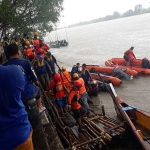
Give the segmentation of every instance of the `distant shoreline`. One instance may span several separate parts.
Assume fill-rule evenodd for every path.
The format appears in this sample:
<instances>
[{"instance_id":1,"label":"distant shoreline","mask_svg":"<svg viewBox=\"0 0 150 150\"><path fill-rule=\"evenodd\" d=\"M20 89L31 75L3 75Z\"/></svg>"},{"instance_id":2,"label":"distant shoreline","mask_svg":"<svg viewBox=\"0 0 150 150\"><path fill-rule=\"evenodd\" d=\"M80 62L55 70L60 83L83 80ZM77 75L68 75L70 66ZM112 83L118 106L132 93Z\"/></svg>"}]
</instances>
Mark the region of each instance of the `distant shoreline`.
<instances>
[{"instance_id":1,"label":"distant shoreline","mask_svg":"<svg viewBox=\"0 0 150 150\"><path fill-rule=\"evenodd\" d=\"M122 14L118 13L120 12L114 11L112 15L107 15L107 16L92 20L88 21L85 21L77 23L67 26L67 28L70 28L80 26L91 24L101 22L112 20L118 19L120 18L124 18L134 16L140 15L148 13L150 13L150 7L148 8L142 8L142 6L140 3L139 5L135 5L135 9L134 10L130 9L124 13ZM63 29L66 27L61 27L63 28L58 28L59 31L59 29Z\"/></svg>"},{"instance_id":2,"label":"distant shoreline","mask_svg":"<svg viewBox=\"0 0 150 150\"><path fill-rule=\"evenodd\" d=\"M94 20L82 22L71 25L70 25L66 28L71 28L75 27L80 26L91 24L102 22L110 21L111 20L115 20L123 18L134 17L132 16L144 15L142 14L137 14L139 15L134 15L125 17L121 17L113 19L101 21L95 22L90 22ZM60 29L64 29L64 26L63 28L59 28L58 31ZM150 12L146 12L148 13L143 13L145 14L150 13Z\"/></svg>"}]
</instances>

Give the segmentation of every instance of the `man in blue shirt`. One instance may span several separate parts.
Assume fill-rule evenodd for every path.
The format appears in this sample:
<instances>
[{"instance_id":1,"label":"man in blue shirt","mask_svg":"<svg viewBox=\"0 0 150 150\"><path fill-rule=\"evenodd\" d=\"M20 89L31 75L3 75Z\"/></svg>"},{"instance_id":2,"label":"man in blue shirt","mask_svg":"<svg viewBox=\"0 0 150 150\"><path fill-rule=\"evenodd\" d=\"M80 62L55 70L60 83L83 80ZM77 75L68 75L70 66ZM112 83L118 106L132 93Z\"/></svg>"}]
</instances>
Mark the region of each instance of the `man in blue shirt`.
<instances>
[{"instance_id":1,"label":"man in blue shirt","mask_svg":"<svg viewBox=\"0 0 150 150\"><path fill-rule=\"evenodd\" d=\"M49 84L50 80L49 82L49 76L52 76L49 74L52 74L51 68L50 67L47 62L48 61L45 61L42 55L38 55L38 57L36 61L35 61L33 66L35 71L39 78L39 79L43 85L44 89L47 90L49 89Z\"/></svg>"},{"instance_id":2,"label":"man in blue shirt","mask_svg":"<svg viewBox=\"0 0 150 150\"><path fill-rule=\"evenodd\" d=\"M31 68L32 68L30 63L29 61L24 59L20 59L21 55L21 53L17 45L15 44L10 44L7 48L7 52L9 56L10 59L2 65L8 66L6 65L16 65L21 66L23 70L27 77L25 86L25 90L22 93L21 98L23 101L24 103L27 99L28 100L32 98L36 98L37 106L40 113L44 111L43 106L42 108L41 102L42 100L40 95L40 91L39 87L36 86L32 84L32 82L36 84L37 85L39 85L39 83L36 77Z\"/></svg>"},{"instance_id":3,"label":"man in blue shirt","mask_svg":"<svg viewBox=\"0 0 150 150\"><path fill-rule=\"evenodd\" d=\"M23 149L28 149L33 150L32 137L32 129L30 124L28 118L27 112L25 111L25 107L21 99L21 93L24 89L25 85L25 79L22 72L20 68L14 65L10 66L0 66L0 149L4 150L7 149L19 149L20 147Z\"/></svg>"}]
</instances>

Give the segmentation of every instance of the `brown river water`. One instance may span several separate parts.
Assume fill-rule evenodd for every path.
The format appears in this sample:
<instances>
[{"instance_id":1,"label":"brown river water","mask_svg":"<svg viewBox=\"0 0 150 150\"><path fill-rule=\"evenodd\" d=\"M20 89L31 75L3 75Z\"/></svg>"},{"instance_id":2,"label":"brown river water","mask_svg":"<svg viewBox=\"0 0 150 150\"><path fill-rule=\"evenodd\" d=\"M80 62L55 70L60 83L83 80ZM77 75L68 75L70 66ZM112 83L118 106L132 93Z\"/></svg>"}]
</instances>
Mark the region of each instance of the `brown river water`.
<instances>
[{"instance_id":1,"label":"brown river water","mask_svg":"<svg viewBox=\"0 0 150 150\"><path fill-rule=\"evenodd\" d=\"M105 61L113 57L123 57L123 52L133 46L135 47L134 52L137 58L142 59L140 58L146 57L150 60L150 13L141 15L109 21L87 25L71 28L67 28L65 33L65 29L58 30L57 33L59 39L67 39L68 36L69 45L67 47L55 48L51 48L51 52L57 59L60 66L67 66L67 69L70 70L72 66L78 62L80 63L93 64L105 66ZM127 103L138 108L147 112L150 112L150 76L139 75L139 76L130 81L123 80L123 84L118 87L114 87L119 97L123 99ZM111 116L115 116L116 115L113 104L112 100L109 94L101 91L97 98L93 98L94 102L98 108L101 103L105 106L106 113ZM50 39L56 40L56 32L52 32L46 40Z\"/></svg>"}]
</instances>

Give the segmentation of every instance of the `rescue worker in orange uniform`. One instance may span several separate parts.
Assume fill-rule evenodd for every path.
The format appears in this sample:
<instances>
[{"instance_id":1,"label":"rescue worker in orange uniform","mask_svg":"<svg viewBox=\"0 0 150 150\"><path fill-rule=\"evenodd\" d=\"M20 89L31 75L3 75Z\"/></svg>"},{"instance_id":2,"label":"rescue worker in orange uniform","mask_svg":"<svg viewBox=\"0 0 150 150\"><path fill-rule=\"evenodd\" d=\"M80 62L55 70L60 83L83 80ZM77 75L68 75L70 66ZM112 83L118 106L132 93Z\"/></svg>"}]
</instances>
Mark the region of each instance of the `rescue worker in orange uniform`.
<instances>
[{"instance_id":1,"label":"rescue worker in orange uniform","mask_svg":"<svg viewBox=\"0 0 150 150\"><path fill-rule=\"evenodd\" d=\"M50 51L50 47L46 44L45 45L44 40L40 39L40 48L42 48L46 53L49 49Z\"/></svg>"},{"instance_id":2,"label":"rescue worker in orange uniform","mask_svg":"<svg viewBox=\"0 0 150 150\"><path fill-rule=\"evenodd\" d=\"M90 99L86 90L85 85L83 78L79 78L78 74L76 72L75 74L74 72L73 77L74 82L77 82L78 81L82 83L82 86L79 87L79 93L81 97L81 104L87 111L87 116L90 116L90 108L88 103L88 99ZM90 101L92 101L91 99Z\"/></svg>"},{"instance_id":3,"label":"rescue worker in orange uniform","mask_svg":"<svg viewBox=\"0 0 150 150\"><path fill-rule=\"evenodd\" d=\"M86 109L85 109L81 106L79 102L80 98L81 97L79 93L79 89L82 85L83 84L79 81L75 81L73 86L68 97L68 109L71 109L73 111L75 119L77 120L79 127L79 131L83 132L86 131L82 126L82 120L83 118L86 114Z\"/></svg>"},{"instance_id":4,"label":"rescue worker in orange uniform","mask_svg":"<svg viewBox=\"0 0 150 150\"><path fill-rule=\"evenodd\" d=\"M135 58L136 60L136 58L133 52L134 47L131 47L130 49L124 52L124 58L127 63L126 65L131 65L131 63Z\"/></svg>"},{"instance_id":5,"label":"rescue worker in orange uniform","mask_svg":"<svg viewBox=\"0 0 150 150\"><path fill-rule=\"evenodd\" d=\"M54 77L50 82L49 87L50 91L56 98L56 102L59 108L60 108L61 114L63 117L64 113L64 109L66 108L67 104L67 98L66 100L64 89L63 84L61 80L60 74L56 73L55 75L54 73Z\"/></svg>"},{"instance_id":6,"label":"rescue worker in orange uniform","mask_svg":"<svg viewBox=\"0 0 150 150\"><path fill-rule=\"evenodd\" d=\"M25 44L24 55L27 56L30 62L34 59L35 55L35 50L33 46L29 44L31 43L28 41L26 41Z\"/></svg>"},{"instance_id":7,"label":"rescue worker in orange uniform","mask_svg":"<svg viewBox=\"0 0 150 150\"><path fill-rule=\"evenodd\" d=\"M31 42L33 45L35 49L40 48L40 39L38 37L38 32L34 32L34 37Z\"/></svg>"},{"instance_id":8,"label":"rescue worker in orange uniform","mask_svg":"<svg viewBox=\"0 0 150 150\"><path fill-rule=\"evenodd\" d=\"M71 76L68 71L67 71L65 66L63 66L62 69L61 75L62 81L68 93L69 93L72 88L71 81Z\"/></svg>"}]
</instances>

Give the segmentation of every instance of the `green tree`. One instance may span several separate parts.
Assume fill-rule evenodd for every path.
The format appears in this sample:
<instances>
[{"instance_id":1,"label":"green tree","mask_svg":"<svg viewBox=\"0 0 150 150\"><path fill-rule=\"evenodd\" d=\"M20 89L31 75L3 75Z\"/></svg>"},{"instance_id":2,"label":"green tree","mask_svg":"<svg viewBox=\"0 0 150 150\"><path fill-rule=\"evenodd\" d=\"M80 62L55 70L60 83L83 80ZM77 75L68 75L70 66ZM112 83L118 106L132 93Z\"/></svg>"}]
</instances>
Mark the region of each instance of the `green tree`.
<instances>
[{"instance_id":1,"label":"green tree","mask_svg":"<svg viewBox=\"0 0 150 150\"><path fill-rule=\"evenodd\" d=\"M140 3L139 5L135 5L135 8L134 13L139 14L137 13L141 13L142 9L142 5Z\"/></svg>"},{"instance_id":2,"label":"green tree","mask_svg":"<svg viewBox=\"0 0 150 150\"><path fill-rule=\"evenodd\" d=\"M126 17L134 15L134 13L132 9L131 9L127 11L122 15L122 17Z\"/></svg>"},{"instance_id":3,"label":"green tree","mask_svg":"<svg viewBox=\"0 0 150 150\"><path fill-rule=\"evenodd\" d=\"M43 35L47 32L53 31L52 30L54 25L59 21L60 13L63 9L62 6L63 0L2 0L0 3L0 38L2 38L5 36L9 36L12 38L13 36L17 36L17 37L21 36L25 32L30 32L37 31L42 35Z\"/></svg>"},{"instance_id":4,"label":"green tree","mask_svg":"<svg viewBox=\"0 0 150 150\"><path fill-rule=\"evenodd\" d=\"M120 17L120 13L116 11L114 12L113 13L113 19L119 18Z\"/></svg>"}]
</instances>

